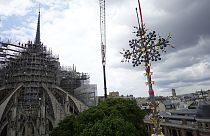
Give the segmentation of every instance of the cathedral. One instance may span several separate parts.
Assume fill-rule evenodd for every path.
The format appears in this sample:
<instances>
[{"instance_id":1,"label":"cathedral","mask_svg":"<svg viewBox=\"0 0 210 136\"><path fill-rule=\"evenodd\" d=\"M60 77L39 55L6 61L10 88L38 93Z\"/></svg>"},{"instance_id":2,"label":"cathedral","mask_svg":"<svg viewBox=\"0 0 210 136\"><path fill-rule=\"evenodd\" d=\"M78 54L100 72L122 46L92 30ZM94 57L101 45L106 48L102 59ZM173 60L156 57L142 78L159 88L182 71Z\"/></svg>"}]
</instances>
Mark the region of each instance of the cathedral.
<instances>
[{"instance_id":1,"label":"cathedral","mask_svg":"<svg viewBox=\"0 0 210 136\"><path fill-rule=\"evenodd\" d=\"M49 136L52 129L58 125L58 123L68 115L77 114L92 106L96 104L96 92L97 88L95 84L89 84L89 75L86 73L77 72L75 66L71 67L61 67L58 56L52 54L52 51L47 48L40 40L40 13L39 11L36 35L34 42L30 41L24 44L19 43L15 44L8 42L0 41L0 136Z\"/></svg>"}]
</instances>

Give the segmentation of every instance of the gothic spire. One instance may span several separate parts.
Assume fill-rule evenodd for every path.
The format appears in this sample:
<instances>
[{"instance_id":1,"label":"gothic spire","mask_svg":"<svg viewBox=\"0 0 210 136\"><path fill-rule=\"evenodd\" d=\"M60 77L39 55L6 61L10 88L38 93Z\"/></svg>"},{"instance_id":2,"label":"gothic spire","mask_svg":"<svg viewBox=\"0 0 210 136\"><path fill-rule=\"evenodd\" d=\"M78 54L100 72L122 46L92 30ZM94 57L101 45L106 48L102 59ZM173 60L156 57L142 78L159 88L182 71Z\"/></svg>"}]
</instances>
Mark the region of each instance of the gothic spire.
<instances>
[{"instance_id":1,"label":"gothic spire","mask_svg":"<svg viewBox=\"0 0 210 136\"><path fill-rule=\"evenodd\" d=\"M39 12L38 19L37 28L35 40L34 44L38 45L41 44L40 37L40 9L39 7Z\"/></svg>"}]
</instances>

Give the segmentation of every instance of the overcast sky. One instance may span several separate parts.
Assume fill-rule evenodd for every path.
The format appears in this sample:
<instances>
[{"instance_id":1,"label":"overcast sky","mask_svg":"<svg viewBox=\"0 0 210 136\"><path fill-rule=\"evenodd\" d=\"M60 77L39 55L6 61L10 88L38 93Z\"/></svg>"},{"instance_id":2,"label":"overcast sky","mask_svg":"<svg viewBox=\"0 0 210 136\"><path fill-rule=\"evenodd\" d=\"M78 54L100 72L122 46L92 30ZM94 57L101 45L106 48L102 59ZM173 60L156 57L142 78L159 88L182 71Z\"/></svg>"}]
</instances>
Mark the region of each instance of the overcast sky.
<instances>
[{"instance_id":1,"label":"overcast sky","mask_svg":"<svg viewBox=\"0 0 210 136\"><path fill-rule=\"evenodd\" d=\"M10 39L12 43L20 42L24 43L30 40L34 40L35 36L39 3L41 8L41 41L49 48L51 48L54 54L59 54L61 65L68 66L76 65L79 72L85 72L90 74L90 82L97 85L98 91L98 95L103 95L103 79L100 49L100 43L99 0L5 0L0 0L0 34L1 40ZM141 0L143 19L148 31L155 31L165 38L170 32L172 35L171 44L176 48L168 48L168 52L162 55L162 60L152 64L153 78L155 82L154 89L156 95L171 95L171 89L175 88L178 94L183 94L196 91L201 89L205 90L210 88L210 13L210 0ZM131 63L121 63L122 56L119 52L124 48L128 48L128 41L134 37L133 32L133 26L137 25L135 9L138 5L137 0L108 0L106 1L107 55L106 71L107 81L107 86L108 92L113 91L119 91L121 95L128 95L132 94L137 97L148 96L148 90L145 81L143 66L133 68Z\"/></svg>"}]
</instances>

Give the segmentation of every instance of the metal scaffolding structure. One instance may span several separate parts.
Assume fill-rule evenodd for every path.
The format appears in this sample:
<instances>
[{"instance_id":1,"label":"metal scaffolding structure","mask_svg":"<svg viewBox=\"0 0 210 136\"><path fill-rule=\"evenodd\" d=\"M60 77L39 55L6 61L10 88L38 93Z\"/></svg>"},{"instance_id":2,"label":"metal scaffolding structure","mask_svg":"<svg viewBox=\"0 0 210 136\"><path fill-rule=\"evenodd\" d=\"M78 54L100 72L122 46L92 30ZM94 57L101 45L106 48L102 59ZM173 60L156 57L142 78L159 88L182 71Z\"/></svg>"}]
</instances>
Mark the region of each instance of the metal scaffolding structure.
<instances>
[{"instance_id":1,"label":"metal scaffolding structure","mask_svg":"<svg viewBox=\"0 0 210 136\"><path fill-rule=\"evenodd\" d=\"M93 106L96 105L96 99L95 99L97 87L93 84L89 84L89 78L90 78L88 74L86 73L81 73L76 71L76 67L73 66L73 68L66 67L62 67L61 69L60 76L60 87L65 90L66 90L72 95L89 106Z\"/></svg>"},{"instance_id":2,"label":"metal scaffolding structure","mask_svg":"<svg viewBox=\"0 0 210 136\"><path fill-rule=\"evenodd\" d=\"M58 58L54 56L50 50L47 50L46 46L33 44L30 40L27 44L23 45L15 45L13 44L0 42L0 43L2 47L0 48L2 52L0 53L1 59L1 63L0 61L1 67L0 72L2 73L1 76L1 86L5 87L4 91L0 91L1 95L0 96L3 97L9 94L11 90L13 90L18 84L23 83L25 84L24 91L21 92L21 96L18 101L22 102L23 104L27 106L28 105L28 101L30 101L30 105L35 105L40 101L38 100L41 96L40 90L42 82L46 84L51 89L53 84L58 85L59 83L57 75L59 69L59 65Z\"/></svg>"},{"instance_id":3,"label":"metal scaffolding structure","mask_svg":"<svg viewBox=\"0 0 210 136\"><path fill-rule=\"evenodd\" d=\"M61 67L60 64L58 55L54 55L51 50L46 47L40 40L40 12L39 12L36 36L34 42L29 41L25 44L19 43L15 44L8 41L0 41L0 136L14 136L19 135L23 136L32 135L30 136L48 135L54 126L55 128L59 121L63 119L66 115L73 114L77 114L87 108L87 106L92 106L96 104L95 96L96 92L96 85L92 84L89 84L89 74L77 72L75 65L73 68L67 67Z\"/></svg>"}]
</instances>

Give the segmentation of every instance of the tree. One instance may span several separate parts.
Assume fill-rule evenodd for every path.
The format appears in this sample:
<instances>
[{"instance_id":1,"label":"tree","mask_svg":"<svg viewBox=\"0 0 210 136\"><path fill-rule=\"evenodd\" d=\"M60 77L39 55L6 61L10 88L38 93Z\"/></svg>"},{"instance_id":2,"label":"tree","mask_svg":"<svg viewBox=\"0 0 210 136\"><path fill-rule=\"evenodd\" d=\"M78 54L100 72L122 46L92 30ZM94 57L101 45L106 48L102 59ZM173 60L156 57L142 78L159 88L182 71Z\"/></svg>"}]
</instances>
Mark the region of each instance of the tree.
<instances>
[{"instance_id":1,"label":"tree","mask_svg":"<svg viewBox=\"0 0 210 136\"><path fill-rule=\"evenodd\" d=\"M59 123L58 127L53 130L51 135L54 136L128 136L126 135L133 136L145 136L147 135L145 127L143 121L144 115L145 115L138 106L137 107L136 101L132 100L118 99L105 99L107 100L101 103L97 106L90 108L77 116L71 115L73 116L66 117L64 120Z\"/></svg>"}]
</instances>

